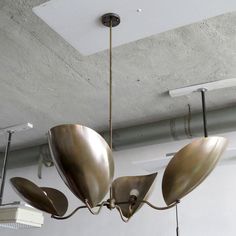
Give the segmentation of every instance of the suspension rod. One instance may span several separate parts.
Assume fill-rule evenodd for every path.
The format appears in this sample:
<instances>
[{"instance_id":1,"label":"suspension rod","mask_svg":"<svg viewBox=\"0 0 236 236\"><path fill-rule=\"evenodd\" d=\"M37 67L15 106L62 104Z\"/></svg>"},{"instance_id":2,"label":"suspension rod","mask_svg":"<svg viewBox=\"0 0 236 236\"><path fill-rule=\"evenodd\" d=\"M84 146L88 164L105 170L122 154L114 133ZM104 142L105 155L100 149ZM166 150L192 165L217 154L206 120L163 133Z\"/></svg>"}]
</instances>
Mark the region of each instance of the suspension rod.
<instances>
[{"instance_id":1,"label":"suspension rod","mask_svg":"<svg viewBox=\"0 0 236 236\"><path fill-rule=\"evenodd\" d=\"M113 151L113 144L112 138L113 134L112 125L112 19L110 19L110 23L109 30L110 34L109 35L109 143L111 151ZM112 198L112 188L111 186L109 191L110 197L111 200Z\"/></svg>"},{"instance_id":2,"label":"suspension rod","mask_svg":"<svg viewBox=\"0 0 236 236\"><path fill-rule=\"evenodd\" d=\"M208 137L207 124L206 110L205 95L206 89L201 89L202 106L202 108L203 122L204 132L204 136L207 137Z\"/></svg>"},{"instance_id":3,"label":"suspension rod","mask_svg":"<svg viewBox=\"0 0 236 236\"><path fill-rule=\"evenodd\" d=\"M0 192L0 207L2 204L3 199L3 195L5 184L7 168L8 158L11 142L11 140L13 132L9 131L8 132L8 140L5 151L4 159L3 163L2 172L1 176L2 176Z\"/></svg>"}]
</instances>

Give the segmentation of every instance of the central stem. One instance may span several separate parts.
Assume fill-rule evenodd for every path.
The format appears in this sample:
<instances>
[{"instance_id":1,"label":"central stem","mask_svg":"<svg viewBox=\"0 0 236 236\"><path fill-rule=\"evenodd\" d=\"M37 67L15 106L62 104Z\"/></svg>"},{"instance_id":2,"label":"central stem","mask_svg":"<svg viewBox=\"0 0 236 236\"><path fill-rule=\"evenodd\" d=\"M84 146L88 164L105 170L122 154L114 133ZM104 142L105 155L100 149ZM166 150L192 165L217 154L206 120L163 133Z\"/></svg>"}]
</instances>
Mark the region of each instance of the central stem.
<instances>
[{"instance_id":1,"label":"central stem","mask_svg":"<svg viewBox=\"0 0 236 236\"><path fill-rule=\"evenodd\" d=\"M112 118L112 28L118 26L120 23L120 16L115 13L107 13L103 15L101 19L103 25L107 27L109 27L110 34L109 35L109 132L108 143L112 153L113 151L113 142L112 137L113 137ZM110 201L112 201L112 187L110 187ZM110 208L112 208L111 205Z\"/></svg>"},{"instance_id":2,"label":"central stem","mask_svg":"<svg viewBox=\"0 0 236 236\"><path fill-rule=\"evenodd\" d=\"M110 29L109 48L109 144L112 151L112 20L110 20L110 25L109 29Z\"/></svg>"},{"instance_id":3,"label":"central stem","mask_svg":"<svg viewBox=\"0 0 236 236\"><path fill-rule=\"evenodd\" d=\"M109 142L111 151L113 151L112 140L112 19L110 19L110 23L109 30L110 28L109 47ZM112 199L112 187L110 187L110 199Z\"/></svg>"}]
</instances>

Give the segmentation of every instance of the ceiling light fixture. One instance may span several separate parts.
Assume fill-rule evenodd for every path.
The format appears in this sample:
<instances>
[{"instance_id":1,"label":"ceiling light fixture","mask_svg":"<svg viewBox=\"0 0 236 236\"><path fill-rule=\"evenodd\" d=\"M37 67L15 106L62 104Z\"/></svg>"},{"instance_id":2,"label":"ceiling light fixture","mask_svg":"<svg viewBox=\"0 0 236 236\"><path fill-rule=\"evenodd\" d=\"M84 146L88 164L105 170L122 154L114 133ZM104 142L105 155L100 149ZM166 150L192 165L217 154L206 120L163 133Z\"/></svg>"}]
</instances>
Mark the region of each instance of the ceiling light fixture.
<instances>
[{"instance_id":1,"label":"ceiling light fixture","mask_svg":"<svg viewBox=\"0 0 236 236\"><path fill-rule=\"evenodd\" d=\"M12 136L15 132L18 132L26 130L33 128L33 125L30 123L25 123L27 124L18 125L7 127L3 129L0 130L0 134L2 134L7 133L8 135L7 146L6 144L4 159L3 158L3 163L1 175L2 181L1 179L0 194L0 206L2 205L4 189L5 187L5 183L7 168L8 157L11 144Z\"/></svg>"},{"instance_id":2,"label":"ceiling light fixture","mask_svg":"<svg viewBox=\"0 0 236 236\"><path fill-rule=\"evenodd\" d=\"M106 142L98 133L87 127L75 124L61 125L54 127L49 130L49 145L52 157L56 167L60 175L65 183L69 188L84 204L76 209L68 215L64 216L67 210L68 202L64 194L54 189L37 186L29 180L17 177L11 179L11 183L19 195L29 204L52 215L52 218L60 220L67 219L72 216L79 210L84 208L89 210L94 215L99 214L104 205L110 210L116 209L124 222L128 222L133 215L142 205L146 204L156 210L165 210L176 206L177 226L176 234L179 235L178 228L178 218L177 205L181 199L200 184L214 168L225 148L227 144L226 139L221 137L207 137L205 102L205 91L202 90L203 120L205 137L198 139L187 145L177 152L167 166L163 177L162 184L163 196L166 203L165 207L158 207L147 201L148 195L158 173L154 173L149 175L120 177L113 181L114 171L114 163L112 155L112 28L119 25L121 19L117 14L109 13L102 16L102 24L109 28L109 126L109 146ZM103 200L108 191L110 191L110 196L108 200Z\"/></svg>"},{"instance_id":3,"label":"ceiling light fixture","mask_svg":"<svg viewBox=\"0 0 236 236\"><path fill-rule=\"evenodd\" d=\"M0 207L0 227L7 228L15 229L26 228L37 228L42 227L44 220L43 213L25 204L21 204L20 202L16 202L14 203L8 204L1 206Z\"/></svg>"},{"instance_id":4,"label":"ceiling light fixture","mask_svg":"<svg viewBox=\"0 0 236 236\"><path fill-rule=\"evenodd\" d=\"M3 161L1 176L0 195L0 227L11 228L15 229L22 228L41 227L43 223L43 217L42 213L28 206L20 204L20 202L4 203L3 205L3 197L7 170L7 166L10 147L11 145L12 135L17 132L24 131L33 128L33 125L30 123L20 125L12 126L0 130L0 134L8 134L8 139L7 144L5 149L5 153Z\"/></svg>"}]
</instances>

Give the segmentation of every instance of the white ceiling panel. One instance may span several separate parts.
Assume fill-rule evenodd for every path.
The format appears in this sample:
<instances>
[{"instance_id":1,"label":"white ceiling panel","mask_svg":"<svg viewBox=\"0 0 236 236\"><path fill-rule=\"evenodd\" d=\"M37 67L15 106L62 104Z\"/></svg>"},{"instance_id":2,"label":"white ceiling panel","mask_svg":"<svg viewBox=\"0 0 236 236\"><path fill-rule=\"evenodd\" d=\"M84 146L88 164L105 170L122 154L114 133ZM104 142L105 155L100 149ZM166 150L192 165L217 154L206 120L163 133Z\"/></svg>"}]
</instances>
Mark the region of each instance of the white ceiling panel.
<instances>
[{"instance_id":1,"label":"white ceiling panel","mask_svg":"<svg viewBox=\"0 0 236 236\"><path fill-rule=\"evenodd\" d=\"M52 0L34 8L33 11L55 31L65 39L70 44L81 53L85 55L90 55L108 48L108 35L106 30L100 22L100 18L104 13L113 12L118 13L121 17L121 23L119 27L115 28L114 33L114 46L120 45L134 41L162 32L218 15L236 10L236 0L181 0L177 1L173 0L131 0L127 1L101 0L100 1L88 0L84 1L80 0Z\"/></svg>"}]
</instances>

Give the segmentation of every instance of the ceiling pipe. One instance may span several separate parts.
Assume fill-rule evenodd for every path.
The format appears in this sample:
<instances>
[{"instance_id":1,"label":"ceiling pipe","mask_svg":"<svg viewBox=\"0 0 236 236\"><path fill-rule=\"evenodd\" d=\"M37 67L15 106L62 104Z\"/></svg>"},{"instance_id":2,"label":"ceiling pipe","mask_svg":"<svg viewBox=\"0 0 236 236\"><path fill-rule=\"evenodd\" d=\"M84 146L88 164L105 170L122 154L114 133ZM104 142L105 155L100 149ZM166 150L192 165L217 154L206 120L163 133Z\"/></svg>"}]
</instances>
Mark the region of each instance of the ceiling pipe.
<instances>
[{"instance_id":1,"label":"ceiling pipe","mask_svg":"<svg viewBox=\"0 0 236 236\"><path fill-rule=\"evenodd\" d=\"M203 132L202 113L191 115L191 119L187 116L183 116L151 123L116 129L113 132L113 145L115 150L123 149L138 146L143 146L149 144L154 144L186 139L203 136ZM51 161L48 144L22 149L10 152L9 157L9 169L39 164L40 158L49 162ZM208 130L211 135L222 133L231 132L236 130L236 106L210 111L207 112L208 122ZM108 132L102 132L102 136L108 140L109 135ZM0 153L0 162L1 164L4 155Z\"/></svg>"},{"instance_id":2,"label":"ceiling pipe","mask_svg":"<svg viewBox=\"0 0 236 236\"><path fill-rule=\"evenodd\" d=\"M202 113L192 114L190 119L189 115L160 121L146 124L127 127L113 130L113 146L115 150L144 145L150 144L161 143L192 138L202 136L204 135L203 130ZM219 133L231 132L236 130L236 105L231 107L209 111L207 112L208 122L208 130L211 135ZM106 140L108 136L108 133L106 132L101 134Z\"/></svg>"},{"instance_id":3,"label":"ceiling pipe","mask_svg":"<svg viewBox=\"0 0 236 236\"><path fill-rule=\"evenodd\" d=\"M23 167L30 166L42 163L46 165L46 166L50 166L50 162L52 162L51 156L50 156L48 144L43 144L45 145L36 146L17 150L11 151L9 154L8 169L18 168ZM4 153L0 153L0 169L2 166L4 155Z\"/></svg>"}]
</instances>

